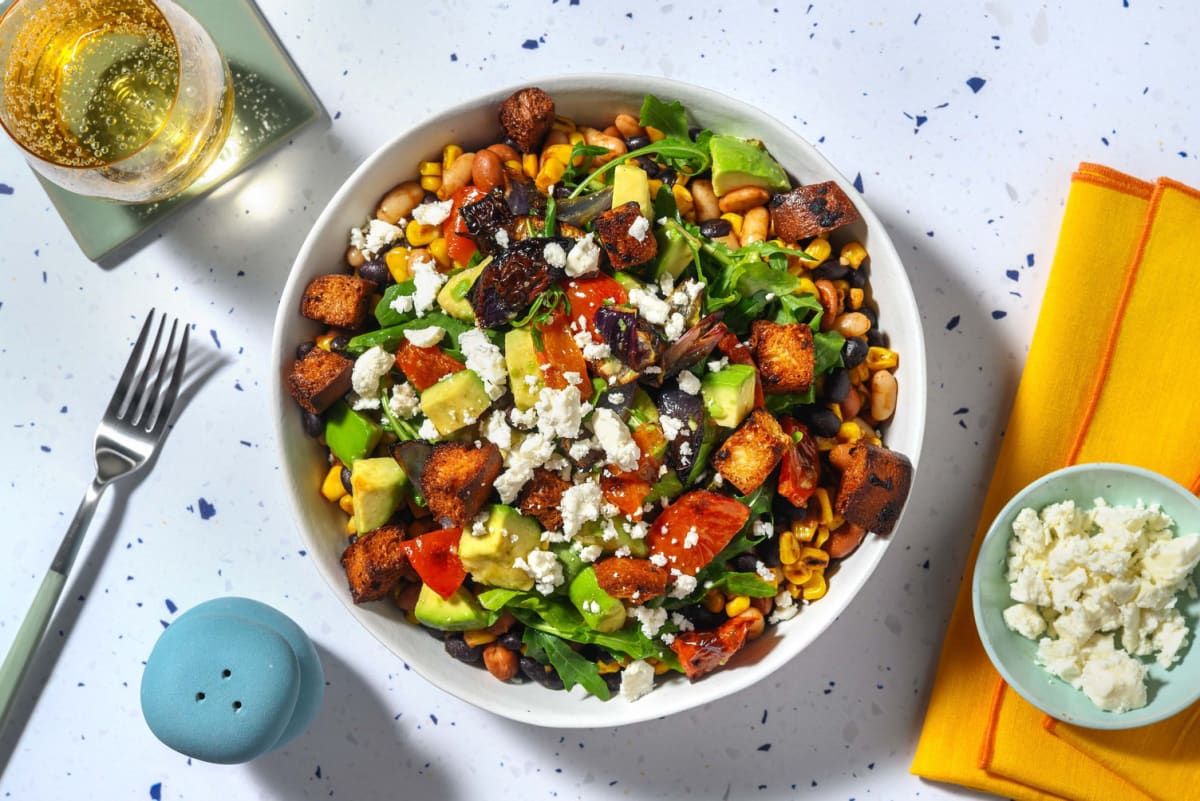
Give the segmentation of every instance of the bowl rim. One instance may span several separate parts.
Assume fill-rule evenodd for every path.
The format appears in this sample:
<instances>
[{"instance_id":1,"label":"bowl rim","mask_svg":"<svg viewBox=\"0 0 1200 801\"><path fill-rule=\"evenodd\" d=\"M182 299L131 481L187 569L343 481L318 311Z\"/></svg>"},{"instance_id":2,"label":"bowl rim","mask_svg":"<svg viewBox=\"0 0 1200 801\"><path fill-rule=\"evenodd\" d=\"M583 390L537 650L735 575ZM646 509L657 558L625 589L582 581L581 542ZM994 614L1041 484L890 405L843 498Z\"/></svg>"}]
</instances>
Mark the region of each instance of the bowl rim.
<instances>
[{"instance_id":1,"label":"bowl rim","mask_svg":"<svg viewBox=\"0 0 1200 801\"><path fill-rule=\"evenodd\" d=\"M1126 730L1150 725L1174 716L1200 700L1200 683L1180 701L1148 714L1145 707L1112 713L1095 706L1096 717L1081 718L1045 704L1019 680L1001 657L984 622L985 610L982 597L983 572L980 558L989 546L1002 539L1007 543L1011 535L1011 517L1027 504L1025 499L1042 487L1074 474L1105 471L1144 479L1184 498L1190 498L1193 505L1200 511L1200 500L1187 488L1170 478L1147 468L1116 462L1089 462L1073 464L1050 472L1031 482L1014 494L992 521L980 544L972 570L971 600L973 616L977 633L990 662L1006 684L1023 699L1042 712L1064 723L1097 730ZM1070 692L1083 693L1048 671L1044 675ZM1189 647L1196 647L1197 632L1191 630ZM1158 504L1166 508L1160 500L1153 500Z\"/></svg>"},{"instance_id":2,"label":"bowl rim","mask_svg":"<svg viewBox=\"0 0 1200 801\"><path fill-rule=\"evenodd\" d=\"M614 92L641 96L649 93L680 100L691 113L697 100L780 132L823 172L822 180L834 180L853 198L872 240L871 251L895 265L895 299L888 307L900 310L896 318L910 319L910 339L903 356L914 379L905 384L905 406L913 418L905 452L917 472L927 424L927 368L923 325L906 267L880 218L844 175L807 140L786 123L753 105L716 91L674 79L630 73L568 73L531 77L463 100L438 113L418 118L378 146L342 183L312 225L288 271L276 315L272 340L272 406L277 452L285 456L285 415L292 401L284 388L285 355L295 347L282 339L298 312L285 301L296 296L304 265L311 261L324 231L365 181L403 140L431 126L441 126L490 104L494 105L522 87L540 86L552 95L567 92ZM855 554L861 576L847 598L826 620L807 623L805 644L789 648L782 643L751 665L725 673L720 689L705 691L705 682L691 685L692 692L671 702L649 702L653 695L633 704L625 704L595 720L577 703L570 712L559 713L512 703L499 708L436 673L412 664L412 670L437 688L480 709L519 722L562 728L627 725L682 712L739 692L771 675L819 638L859 595L899 532L894 530L877 548ZM407 660L341 589L345 577L321 559L314 559L318 571L339 602L387 651L408 664ZM291 517L307 547L312 524L302 514L308 490L302 495L285 457L279 472L291 504ZM912 492L896 528L900 528L912 500Z\"/></svg>"}]
</instances>

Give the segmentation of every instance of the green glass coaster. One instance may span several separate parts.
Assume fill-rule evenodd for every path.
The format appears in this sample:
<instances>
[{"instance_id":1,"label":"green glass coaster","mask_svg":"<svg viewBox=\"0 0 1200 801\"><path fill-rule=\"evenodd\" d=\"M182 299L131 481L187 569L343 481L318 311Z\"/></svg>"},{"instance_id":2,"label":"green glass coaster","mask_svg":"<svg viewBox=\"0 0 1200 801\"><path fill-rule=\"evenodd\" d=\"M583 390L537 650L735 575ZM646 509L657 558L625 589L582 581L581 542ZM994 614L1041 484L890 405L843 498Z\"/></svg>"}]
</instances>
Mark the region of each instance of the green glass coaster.
<instances>
[{"instance_id":1,"label":"green glass coaster","mask_svg":"<svg viewBox=\"0 0 1200 801\"><path fill-rule=\"evenodd\" d=\"M252 0L175 0L205 26L224 55L234 79L235 117L225 149L204 176L180 195L154 204L126 205L75 194L37 176L83 252L94 262L115 263L136 248L145 233L166 217L217 187L282 143L308 123L327 115L260 13Z\"/></svg>"}]
</instances>

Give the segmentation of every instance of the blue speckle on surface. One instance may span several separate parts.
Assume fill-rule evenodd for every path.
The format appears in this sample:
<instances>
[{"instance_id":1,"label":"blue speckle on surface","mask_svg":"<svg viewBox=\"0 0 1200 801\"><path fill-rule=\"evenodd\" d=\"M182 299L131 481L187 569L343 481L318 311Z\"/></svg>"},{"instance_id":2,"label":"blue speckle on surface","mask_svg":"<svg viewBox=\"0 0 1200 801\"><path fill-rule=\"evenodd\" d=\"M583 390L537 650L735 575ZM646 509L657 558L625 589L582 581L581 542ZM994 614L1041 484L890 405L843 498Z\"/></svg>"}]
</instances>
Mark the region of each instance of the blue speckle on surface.
<instances>
[{"instance_id":1,"label":"blue speckle on surface","mask_svg":"<svg viewBox=\"0 0 1200 801\"><path fill-rule=\"evenodd\" d=\"M978 93L986 83L986 80L979 77L971 77L966 82L968 86L972 89L973 93Z\"/></svg>"},{"instance_id":2,"label":"blue speckle on surface","mask_svg":"<svg viewBox=\"0 0 1200 801\"><path fill-rule=\"evenodd\" d=\"M162 786L161 782L156 782L149 787L149 797L155 801L161 801L161 794Z\"/></svg>"},{"instance_id":3,"label":"blue speckle on surface","mask_svg":"<svg viewBox=\"0 0 1200 801\"><path fill-rule=\"evenodd\" d=\"M955 329L959 325L960 319L960 315L955 315L949 320L945 326L947 331L951 331Z\"/></svg>"},{"instance_id":4,"label":"blue speckle on surface","mask_svg":"<svg viewBox=\"0 0 1200 801\"><path fill-rule=\"evenodd\" d=\"M320 765L317 765L316 768L315 773L315 777L317 778L321 778L322 774Z\"/></svg>"},{"instance_id":5,"label":"blue speckle on surface","mask_svg":"<svg viewBox=\"0 0 1200 801\"><path fill-rule=\"evenodd\" d=\"M456 53L451 53L450 56L450 61L453 62L457 62L458 58Z\"/></svg>"},{"instance_id":6,"label":"blue speckle on surface","mask_svg":"<svg viewBox=\"0 0 1200 801\"><path fill-rule=\"evenodd\" d=\"M991 317L995 320L1003 319L1007 315L1007 311L997 310L993 310L991 313Z\"/></svg>"},{"instance_id":7,"label":"blue speckle on surface","mask_svg":"<svg viewBox=\"0 0 1200 801\"><path fill-rule=\"evenodd\" d=\"M1035 262L1035 257L1033 253L1028 253L1026 256L1026 263L1028 267L1033 267Z\"/></svg>"},{"instance_id":8,"label":"blue speckle on surface","mask_svg":"<svg viewBox=\"0 0 1200 801\"><path fill-rule=\"evenodd\" d=\"M1183 158L1187 158L1189 154L1185 151L1180 150L1182 151L1178 151L1178 155Z\"/></svg>"},{"instance_id":9,"label":"blue speckle on surface","mask_svg":"<svg viewBox=\"0 0 1200 801\"><path fill-rule=\"evenodd\" d=\"M759 746L758 746L757 750L761 752L766 752L770 751L771 747L771 743L765 743Z\"/></svg>"},{"instance_id":10,"label":"blue speckle on surface","mask_svg":"<svg viewBox=\"0 0 1200 801\"><path fill-rule=\"evenodd\" d=\"M960 407L952 413L955 415L959 415L964 414L969 412L969 407Z\"/></svg>"},{"instance_id":11,"label":"blue speckle on surface","mask_svg":"<svg viewBox=\"0 0 1200 801\"><path fill-rule=\"evenodd\" d=\"M916 26L919 22L921 18L922 14L918 13L916 17L915 17L913 21L913 25Z\"/></svg>"},{"instance_id":12,"label":"blue speckle on surface","mask_svg":"<svg viewBox=\"0 0 1200 801\"><path fill-rule=\"evenodd\" d=\"M215 345L219 349L221 348L221 344L217 333L214 329L210 329L210 335Z\"/></svg>"},{"instance_id":13,"label":"blue speckle on surface","mask_svg":"<svg viewBox=\"0 0 1200 801\"><path fill-rule=\"evenodd\" d=\"M40 447L41 451L45 453L49 453L51 452L51 448L47 445L41 445Z\"/></svg>"},{"instance_id":14,"label":"blue speckle on surface","mask_svg":"<svg viewBox=\"0 0 1200 801\"><path fill-rule=\"evenodd\" d=\"M202 497L198 501L199 512L202 520L207 520L213 517L216 513L215 506Z\"/></svg>"},{"instance_id":15,"label":"blue speckle on surface","mask_svg":"<svg viewBox=\"0 0 1200 801\"><path fill-rule=\"evenodd\" d=\"M528 39L523 42L522 46L524 49L533 50L538 48L539 44L538 40L534 39Z\"/></svg>"},{"instance_id":16,"label":"blue speckle on surface","mask_svg":"<svg viewBox=\"0 0 1200 801\"><path fill-rule=\"evenodd\" d=\"M858 192L862 194L864 190L861 172L855 175L856 176L853 182L853 185Z\"/></svg>"},{"instance_id":17,"label":"blue speckle on surface","mask_svg":"<svg viewBox=\"0 0 1200 801\"><path fill-rule=\"evenodd\" d=\"M1104 145L1107 146L1109 145L1109 141L1108 141L1107 137L1101 137L1101 140Z\"/></svg>"},{"instance_id":18,"label":"blue speckle on surface","mask_svg":"<svg viewBox=\"0 0 1200 801\"><path fill-rule=\"evenodd\" d=\"M168 598L164 602L167 609L173 615L177 610L177 606L172 599Z\"/></svg>"},{"instance_id":19,"label":"blue speckle on surface","mask_svg":"<svg viewBox=\"0 0 1200 801\"><path fill-rule=\"evenodd\" d=\"M0 195L10 195L14 194L14 188L11 186L0 182Z\"/></svg>"},{"instance_id":20,"label":"blue speckle on surface","mask_svg":"<svg viewBox=\"0 0 1200 801\"><path fill-rule=\"evenodd\" d=\"M1006 271L1006 276L1011 280L1015 281L1019 280L1019 271L1011 269Z\"/></svg>"}]
</instances>

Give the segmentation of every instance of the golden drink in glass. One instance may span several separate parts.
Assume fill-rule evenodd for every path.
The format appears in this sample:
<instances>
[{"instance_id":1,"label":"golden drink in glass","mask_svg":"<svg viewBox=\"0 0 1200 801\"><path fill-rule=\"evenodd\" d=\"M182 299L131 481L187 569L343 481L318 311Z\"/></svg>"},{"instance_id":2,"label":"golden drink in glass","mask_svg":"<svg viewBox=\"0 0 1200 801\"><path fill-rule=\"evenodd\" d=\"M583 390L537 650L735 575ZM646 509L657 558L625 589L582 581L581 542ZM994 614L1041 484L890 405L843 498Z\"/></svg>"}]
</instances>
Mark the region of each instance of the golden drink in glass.
<instances>
[{"instance_id":1,"label":"golden drink in glass","mask_svg":"<svg viewBox=\"0 0 1200 801\"><path fill-rule=\"evenodd\" d=\"M177 194L201 176L221 152L233 120L233 85L230 72L212 38L194 18L170 0L15 0L0 20L0 67L4 86L0 96L0 123L23 150L32 167L53 182L76 193L131 203L153 202Z\"/></svg>"}]
</instances>

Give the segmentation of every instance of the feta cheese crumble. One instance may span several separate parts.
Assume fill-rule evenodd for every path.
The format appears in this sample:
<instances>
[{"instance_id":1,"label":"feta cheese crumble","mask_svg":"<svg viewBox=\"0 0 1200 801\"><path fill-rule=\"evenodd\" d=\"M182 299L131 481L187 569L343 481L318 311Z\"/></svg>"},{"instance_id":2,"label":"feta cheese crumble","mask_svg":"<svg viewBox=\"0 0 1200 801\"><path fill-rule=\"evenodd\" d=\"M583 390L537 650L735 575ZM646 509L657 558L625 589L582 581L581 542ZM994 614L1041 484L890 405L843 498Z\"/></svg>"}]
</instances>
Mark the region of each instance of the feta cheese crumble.
<instances>
[{"instance_id":1,"label":"feta cheese crumble","mask_svg":"<svg viewBox=\"0 0 1200 801\"><path fill-rule=\"evenodd\" d=\"M481 329L473 328L459 335L459 348L464 356L467 368L476 373L482 381L489 398L496 400L506 392L508 373L503 352L487 338L486 334Z\"/></svg>"},{"instance_id":2,"label":"feta cheese crumble","mask_svg":"<svg viewBox=\"0 0 1200 801\"><path fill-rule=\"evenodd\" d=\"M562 245L556 242L550 242L545 245L543 249L543 255L548 264L561 269L565 268L567 261L567 254Z\"/></svg>"},{"instance_id":3,"label":"feta cheese crumble","mask_svg":"<svg viewBox=\"0 0 1200 801\"><path fill-rule=\"evenodd\" d=\"M589 274L598 270L600 261L600 248L595 239L594 234L590 233L577 240L566 257L565 270L566 276L574 278Z\"/></svg>"},{"instance_id":4,"label":"feta cheese crumble","mask_svg":"<svg viewBox=\"0 0 1200 801\"><path fill-rule=\"evenodd\" d=\"M438 292L447 279L445 275L439 272L436 263L430 258L420 258L410 263L415 288L412 298L412 309L418 317L422 316L435 305Z\"/></svg>"},{"instance_id":5,"label":"feta cheese crumble","mask_svg":"<svg viewBox=\"0 0 1200 801\"><path fill-rule=\"evenodd\" d=\"M389 373L394 363L394 357L379 346L373 346L356 359L352 371L351 382L353 391L360 397L353 403L354 409L380 409L380 401L378 397L380 381Z\"/></svg>"},{"instance_id":6,"label":"feta cheese crumble","mask_svg":"<svg viewBox=\"0 0 1200 801\"><path fill-rule=\"evenodd\" d=\"M591 481L571 486L563 493L559 506L561 511L563 531L568 538L574 537L585 523L599 519L603 502L602 489L598 483Z\"/></svg>"},{"instance_id":7,"label":"feta cheese crumble","mask_svg":"<svg viewBox=\"0 0 1200 801\"><path fill-rule=\"evenodd\" d=\"M394 386L389 401L389 408L394 415L401 419L409 419L415 416L420 409L419 398L413 386L407 381Z\"/></svg>"},{"instance_id":8,"label":"feta cheese crumble","mask_svg":"<svg viewBox=\"0 0 1200 801\"><path fill-rule=\"evenodd\" d=\"M693 395L699 394L701 389L701 380L691 372L686 370L679 373L677 377L677 381L679 389L688 394Z\"/></svg>"},{"instance_id":9,"label":"feta cheese crumble","mask_svg":"<svg viewBox=\"0 0 1200 801\"><path fill-rule=\"evenodd\" d=\"M421 329L408 329L404 331L404 336L409 342L418 347L432 347L438 344L445 335L445 329L439 326L429 326Z\"/></svg>"},{"instance_id":10,"label":"feta cheese crumble","mask_svg":"<svg viewBox=\"0 0 1200 801\"><path fill-rule=\"evenodd\" d=\"M631 662L623 669L621 676L620 693L622 697L631 702L639 699L651 691L654 686L654 667L644 660L639 659Z\"/></svg>"},{"instance_id":11,"label":"feta cheese crumble","mask_svg":"<svg viewBox=\"0 0 1200 801\"><path fill-rule=\"evenodd\" d=\"M502 228L501 229L497 229L494 235L494 240L499 247L503 249L507 249L509 245L509 237L508 232Z\"/></svg>"},{"instance_id":12,"label":"feta cheese crumble","mask_svg":"<svg viewBox=\"0 0 1200 801\"><path fill-rule=\"evenodd\" d=\"M390 244L402 238L403 234L402 228L379 219L370 219L364 229L352 228L350 237L351 244L359 250L368 260L373 258L382 250Z\"/></svg>"},{"instance_id":13,"label":"feta cheese crumble","mask_svg":"<svg viewBox=\"0 0 1200 801\"><path fill-rule=\"evenodd\" d=\"M641 454L639 446L633 439L627 426L616 413L608 409L602 408L595 411L592 420L592 425L598 442L605 453L607 461L623 470L630 471L636 469Z\"/></svg>"},{"instance_id":14,"label":"feta cheese crumble","mask_svg":"<svg viewBox=\"0 0 1200 801\"><path fill-rule=\"evenodd\" d=\"M661 326L667 323L671 310L667 302L657 296L653 291L636 287L628 291L629 303L638 309L639 315L649 323Z\"/></svg>"},{"instance_id":15,"label":"feta cheese crumble","mask_svg":"<svg viewBox=\"0 0 1200 801\"><path fill-rule=\"evenodd\" d=\"M581 403L581 394L577 386L570 385L562 389L555 389L548 387L541 389L534 407L538 428L549 437L573 439L579 435L582 419L591 409L590 403Z\"/></svg>"},{"instance_id":16,"label":"feta cheese crumble","mask_svg":"<svg viewBox=\"0 0 1200 801\"><path fill-rule=\"evenodd\" d=\"M1155 656L1159 665L1169 669L1188 640L1186 624L1176 605L1176 595L1185 588L1196 591L1188 578L1200 559L1200 534L1172 536L1173 521L1157 506L1111 506L1101 497L1090 510L1078 509L1072 500L1050 505L1039 512L1029 507L1020 511L1012 527L1006 575L1014 603L1002 612L1007 626L1028 639L1038 639L1036 662L1086 694L1099 708L1120 712L1146 705L1146 666L1134 657ZM1119 645L1114 642L1117 630L1121 632Z\"/></svg>"},{"instance_id":17,"label":"feta cheese crumble","mask_svg":"<svg viewBox=\"0 0 1200 801\"><path fill-rule=\"evenodd\" d=\"M650 224L648 219L643 216L639 216L631 224L628 230L628 234L640 242L644 241L650 229Z\"/></svg>"},{"instance_id":18,"label":"feta cheese crumble","mask_svg":"<svg viewBox=\"0 0 1200 801\"><path fill-rule=\"evenodd\" d=\"M453 201L448 199L444 201L431 201L420 204L412 212L412 218L422 225L429 226L436 226L442 224L451 214Z\"/></svg>"},{"instance_id":19,"label":"feta cheese crumble","mask_svg":"<svg viewBox=\"0 0 1200 801\"><path fill-rule=\"evenodd\" d=\"M534 580L534 588L543 595L549 595L565 581L561 563L556 555L552 551L544 550L534 550L525 557L519 557L513 562L513 567L523 571Z\"/></svg>"}]
</instances>

